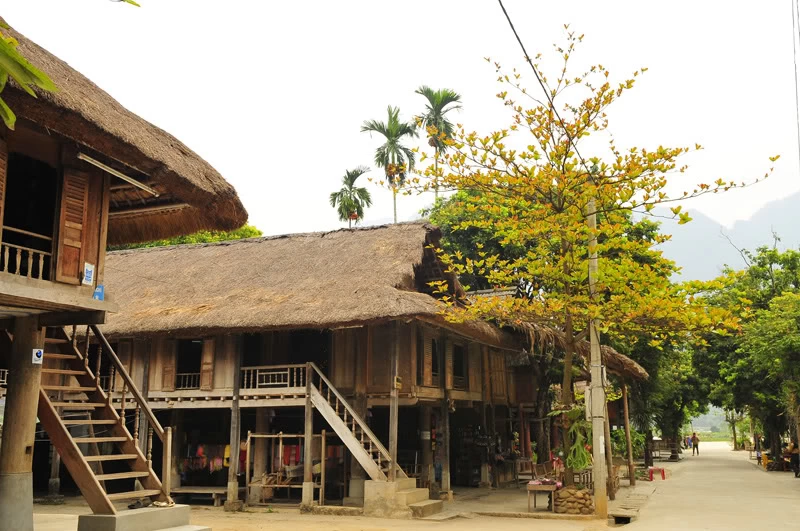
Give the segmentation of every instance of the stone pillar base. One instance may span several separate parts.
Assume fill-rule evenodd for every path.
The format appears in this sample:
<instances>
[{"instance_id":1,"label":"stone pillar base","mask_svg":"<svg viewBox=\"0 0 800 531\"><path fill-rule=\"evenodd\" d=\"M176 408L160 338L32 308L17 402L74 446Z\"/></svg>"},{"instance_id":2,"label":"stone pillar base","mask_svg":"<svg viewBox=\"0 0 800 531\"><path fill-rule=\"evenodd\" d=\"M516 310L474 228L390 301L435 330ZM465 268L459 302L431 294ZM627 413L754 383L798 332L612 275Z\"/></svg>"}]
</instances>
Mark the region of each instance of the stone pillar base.
<instances>
[{"instance_id":1,"label":"stone pillar base","mask_svg":"<svg viewBox=\"0 0 800 531\"><path fill-rule=\"evenodd\" d=\"M241 512L244 508L244 504L242 500L226 500L224 503L224 512Z\"/></svg>"},{"instance_id":2,"label":"stone pillar base","mask_svg":"<svg viewBox=\"0 0 800 531\"><path fill-rule=\"evenodd\" d=\"M0 474L0 521L3 529L23 531L33 531L33 501L32 472L15 474Z\"/></svg>"},{"instance_id":3,"label":"stone pillar base","mask_svg":"<svg viewBox=\"0 0 800 531\"><path fill-rule=\"evenodd\" d=\"M416 489L416 480L412 478L408 479L399 479L394 482L367 480L364 485L364 515L368 516L384 518L411 518L412 514L408 506L398 501L396 495L398 491L412 489Z\"/></svg>"},{"instance_id":4,"label":"stone pillar base","mask_svg":"<svg viewBox=\"0 0 800 531\"><path fill-rule=\"evenodd\" d=\"M308 507L314 504L314 482L303 482L302 492L302 496L301 505Z\"/></svg>"}]
</instances>

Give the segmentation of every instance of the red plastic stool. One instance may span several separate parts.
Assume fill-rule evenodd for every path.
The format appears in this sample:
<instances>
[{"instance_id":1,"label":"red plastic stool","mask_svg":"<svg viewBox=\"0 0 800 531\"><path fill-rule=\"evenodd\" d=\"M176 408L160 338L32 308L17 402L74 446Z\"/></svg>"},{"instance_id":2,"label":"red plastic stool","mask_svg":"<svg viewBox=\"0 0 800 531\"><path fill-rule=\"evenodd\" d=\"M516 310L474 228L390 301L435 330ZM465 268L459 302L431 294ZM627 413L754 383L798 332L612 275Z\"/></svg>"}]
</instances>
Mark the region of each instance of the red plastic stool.
<instances>
[{"instance_id":1,"label":"red plastic stool","mask_svg":"<svg viewBox=\"0 0 800 531\"><path fill-rule=\"evenodd\" d=\"M654 467L650 467L648 468L649 476L649 481L653 481L653 475L654 471L660 471L661 476L662 480L666 480L665 468Z\"/></svg>"}]
</instances>

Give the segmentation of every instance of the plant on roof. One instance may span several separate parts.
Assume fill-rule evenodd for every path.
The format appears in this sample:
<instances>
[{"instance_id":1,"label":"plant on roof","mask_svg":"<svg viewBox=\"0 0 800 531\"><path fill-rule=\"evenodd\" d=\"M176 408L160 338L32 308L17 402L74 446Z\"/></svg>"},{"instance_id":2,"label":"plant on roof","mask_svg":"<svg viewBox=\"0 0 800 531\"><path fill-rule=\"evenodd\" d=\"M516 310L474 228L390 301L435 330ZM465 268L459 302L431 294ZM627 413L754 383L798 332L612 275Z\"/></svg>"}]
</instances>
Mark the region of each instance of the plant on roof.
<instances>
[{"instance_id":1,"label":"plant on roof","mask_svg":"<svg viewBox=\"0 0 800 531\"><path fill-rule=\"evenodd\" d=\"M356 182L358 178L369 171L368 167L360 166L351 170L347 170L342 179L342 186L340 190L330 194L330 203L332 207L336 208L338 215L340 221L348 221L348 228L352 227L353 220L357 223L364 218L364 208L372 205L372 200L369 192L366 188L356 186Z\"/></svg>"},{"instance_id":2,"label":"plant on roof","mask_svg":"<svg viewBox=\"0 0 800 531\"><path fill-rule=\"evenodd\" d=\"M416 156L414 151L402 143L405 139L419 136L413 123L401 121L399 117L399 107L387 106L387 121L368 120L362 123L361 132L378 133L384 137L385 142L376 149L374 161L377 166L384 169L387 182L393 194L394 223L397 223L397 204L396 200L398 191L403 187L406 181L407 174L414 169Z\"/></svg>"}]
</instances>

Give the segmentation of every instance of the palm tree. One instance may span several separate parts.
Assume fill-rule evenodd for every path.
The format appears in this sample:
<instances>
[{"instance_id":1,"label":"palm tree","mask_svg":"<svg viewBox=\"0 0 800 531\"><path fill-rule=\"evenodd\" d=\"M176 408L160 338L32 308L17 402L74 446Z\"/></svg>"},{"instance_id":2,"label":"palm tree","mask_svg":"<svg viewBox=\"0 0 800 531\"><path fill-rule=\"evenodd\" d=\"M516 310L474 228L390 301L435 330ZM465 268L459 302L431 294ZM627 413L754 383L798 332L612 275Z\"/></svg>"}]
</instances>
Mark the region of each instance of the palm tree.
<instances>
[{"instance_id":1,"label":"palm tree","mask_svg":"<svg viewBox=\"0 0 800 531\"><path fill-rule=\"evenodd\" d=\"M447 141L452 138L454 128L453 123L447 119L446 114L451 111L461 109L461 95L450 89L444 89L434 90L424 85L414 91L427 99L425 113L417 117L418 122L429 131L429 137L428 144L436 150L436 156L433 163L438 173L438 159L446 150L448 146ZM436 198L438 198L438 183L434 188Z\"/></svg>"},{"instance_id":2,"label":"palm tree","mask_svg":"<svg viewBox=\"0 0 800 531\"><path fill-rule=\"evenodd\" d=\"M372 205L370 193L365 187L355 187L356 180L370 169L364 166L360 166L352 170L347 170L342 180L342 188L338 191L330 194L330 203L332 207L337 208L340 221L347 221L350 229L354 220L358 223L364 216L364 208Z\"/></svg>"},{"instance_id":3,"label":"palm tree","mask_svg":"<svg viewBox=\"0 0 800 531\"><path fill-rule=\"evenodd\" d=\"M415 154L411 149L402 144L404 137L417 137L416 127L413 123L401 122L399 118L399 108L388 106L388 117L386 123L373 120L366 121L362 124L361 132L379 133L384 136L386 142L376 149L374 161L377 166L384 168L386 177L392 189L393 195L394 221L397 224L397 217L396 198L398 190L404 185L407 172L413 170L415 159Z\"/></svg>"}]
</instances>

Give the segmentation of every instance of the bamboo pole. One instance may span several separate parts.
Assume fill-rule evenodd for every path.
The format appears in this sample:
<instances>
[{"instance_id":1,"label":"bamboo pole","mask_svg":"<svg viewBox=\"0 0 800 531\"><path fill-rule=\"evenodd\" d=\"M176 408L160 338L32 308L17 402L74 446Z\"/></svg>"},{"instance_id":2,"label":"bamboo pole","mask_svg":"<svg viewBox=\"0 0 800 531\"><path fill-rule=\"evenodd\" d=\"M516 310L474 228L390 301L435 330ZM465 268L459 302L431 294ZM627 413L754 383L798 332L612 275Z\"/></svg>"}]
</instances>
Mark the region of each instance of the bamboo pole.
<instances>
[{"instance_id":1,"label":"bamboo pole","mask_svg":"<svg viewBox=\"0 0 800 531\"><path fill-rule=\"evenodd\" d=\"M319 505L322 506L324 505L325 497L325 490L326 468L326 430L323 429L321 433L321 439L320 443L321 447L321 463L320 478L319 501Z\"/></svg>"},{"instance_id":2,"label":"bamboo pole","mask_svg":"<svg viewBox=\"0 0 800 531\"><path fill-rule=\"evenodd\" d=\"M611 483L611 474L613 470L613 459L610 432L610 422L608 412L608 406L606 402L605 409L604 436L606 465L607 473L607 489L609 500L615 500L615 492Z\"/></svg>"}]
</instances>

